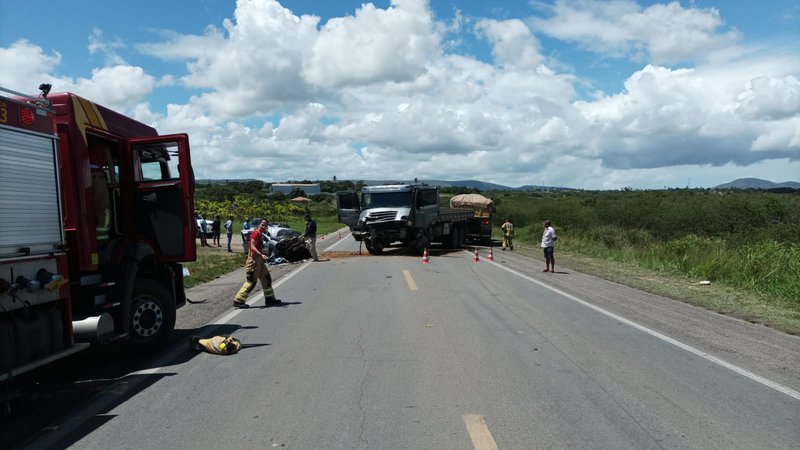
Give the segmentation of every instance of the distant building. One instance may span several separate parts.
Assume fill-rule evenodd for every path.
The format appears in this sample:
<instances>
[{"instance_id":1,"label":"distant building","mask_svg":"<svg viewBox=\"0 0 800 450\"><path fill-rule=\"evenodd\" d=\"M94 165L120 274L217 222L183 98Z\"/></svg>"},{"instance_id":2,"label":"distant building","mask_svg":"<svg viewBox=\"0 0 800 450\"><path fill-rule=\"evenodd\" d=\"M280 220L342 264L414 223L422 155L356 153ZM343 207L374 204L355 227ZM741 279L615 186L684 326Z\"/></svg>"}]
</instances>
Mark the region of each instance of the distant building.
<instances>
[{"instance_id":1,"label":"distant building","mask_svg":"<svg viewBox=\"0 0 800 450\"><path fill-rule=\"evenodd\" d=\"M320 184L318 183L298 184L280 183L276 183L271 186L272 193L279 192L289 195L293 190L298 189L302 190L307 196L315 195L321 193Z\"/></svg>"}]
</instances>

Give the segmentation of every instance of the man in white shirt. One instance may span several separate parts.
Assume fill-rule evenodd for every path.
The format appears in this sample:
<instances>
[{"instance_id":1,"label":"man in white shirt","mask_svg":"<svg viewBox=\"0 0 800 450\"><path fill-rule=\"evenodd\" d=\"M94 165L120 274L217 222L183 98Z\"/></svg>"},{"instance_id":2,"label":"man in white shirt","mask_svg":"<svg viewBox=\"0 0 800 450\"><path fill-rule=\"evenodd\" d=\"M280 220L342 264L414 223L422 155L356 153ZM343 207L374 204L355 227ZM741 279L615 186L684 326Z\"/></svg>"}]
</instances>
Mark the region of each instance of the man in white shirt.
<instances>
[{"instance_id":1,"label":"man in white shirt","mask_svg":"<svg viewBox=\"0 0 800 450\"><path fill-rule=\"evenodd\" d=\"M233 218L231 215L224 225L226 231L227 237L227 248L228 252L232 252L231 245L232 238L233 232Z\"/></svg>"},{"instance_id":2,"label":"man in white shirt","mask_svg":"<svg viewBox=\"0 0 800 450\"><path fill-rule=\"evenodd\" d=\"M551 226L551 220L544 220L544 230L541 245L543 249L546 263L546 268L542 272L555 272L554 250L555 242L558 239L555 231Z\"/></svg>"}]
</instances>

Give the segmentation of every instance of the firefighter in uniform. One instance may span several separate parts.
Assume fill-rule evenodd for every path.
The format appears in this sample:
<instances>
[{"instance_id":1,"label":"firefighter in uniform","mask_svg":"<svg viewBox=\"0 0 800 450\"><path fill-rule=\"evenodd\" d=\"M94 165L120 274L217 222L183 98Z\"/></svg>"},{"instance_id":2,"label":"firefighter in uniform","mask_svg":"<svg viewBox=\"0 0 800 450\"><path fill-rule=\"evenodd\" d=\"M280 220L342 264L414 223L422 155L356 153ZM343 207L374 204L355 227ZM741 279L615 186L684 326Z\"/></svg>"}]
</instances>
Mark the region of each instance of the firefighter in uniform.
<instances>
[{"instance_id":1,"label":"firefighter in uniform","mask_svg":"<svg viewBox=\"0 0 800 450\"><path fill-rule=\"evenodd\" d=\"M513 250L514 226L512 222L507 218L504 224L500 227L503 232L503 237L502 250L507 250L505 249Z\"/></svg>"},{"instance_id":2,"label":"firefighter in uniform","mask_svg":"<svg viewBox=\"0 0 800 450\"><path fill-rule=\"evenodd\" d=\"M260 282L264 293L265 301L266 305L277 304L281 303L276 297L273 289L271 276L267 267L267 257L263 254L264 238L267 232L268 220L262 220L257 228L250 234L249 253L245 264L246 274L246 280L233 301L233 306L239 308L249 308L246 300L255 287L257 281Z\"/></svg>"}]
</instances>

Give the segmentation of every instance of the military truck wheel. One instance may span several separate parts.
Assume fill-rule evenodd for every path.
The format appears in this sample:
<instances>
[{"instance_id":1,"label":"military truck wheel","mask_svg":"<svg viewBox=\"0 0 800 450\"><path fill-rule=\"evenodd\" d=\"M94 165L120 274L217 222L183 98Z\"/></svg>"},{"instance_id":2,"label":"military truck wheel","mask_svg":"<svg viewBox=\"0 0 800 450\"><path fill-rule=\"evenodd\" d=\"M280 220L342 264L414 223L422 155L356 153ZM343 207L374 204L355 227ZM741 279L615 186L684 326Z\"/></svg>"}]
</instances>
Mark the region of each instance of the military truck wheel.
<instances>
[{"instance_id":1,"label":"military truck wheel","mask_svg":"<svg viewBox=\"0 0 800 450\"><path fill-rule=\"evenodd\" d=\"M170 335L174 328L176 319L176 313L173 298L164 286L154 280L146 279L137 279L134 286L129 319L129 345L135 350L148 348L164 341Z\"/></svg>"},{"instance_id":2,"label":"military truck wheel","mask_svg":"<svg viewBox=\"0 0 800 450\"><path fill-rule=\"evenodd\" d=\"M373 241L370 239L364 239L363 242L364 242L369 253L373 255L380 255L384 247L382 243L378 241Z\"/></svg>"},{"instance_id":3,"label":"military truck wheel","mask_svg":"<svg viewBox=\"0 0 800 450\"><path fill-rule=\"evenodd\" d=\"M448 247L451 249L457 249L459 246L459 231L457 228L453 228L450 233L448 237Z\"/></svg>"},{"instance_id":4,"label":"military truck wheel","mask_svg":"<svg viewBox=\"0 0 800 450\"><path fill-rule=\"evenodd\" d=\"M425 234L420 234L417 238L414 243L414 249L417 254L421 256L424 252L424 250L430 246L430 242Z\"/></svg>"}]
</instances>

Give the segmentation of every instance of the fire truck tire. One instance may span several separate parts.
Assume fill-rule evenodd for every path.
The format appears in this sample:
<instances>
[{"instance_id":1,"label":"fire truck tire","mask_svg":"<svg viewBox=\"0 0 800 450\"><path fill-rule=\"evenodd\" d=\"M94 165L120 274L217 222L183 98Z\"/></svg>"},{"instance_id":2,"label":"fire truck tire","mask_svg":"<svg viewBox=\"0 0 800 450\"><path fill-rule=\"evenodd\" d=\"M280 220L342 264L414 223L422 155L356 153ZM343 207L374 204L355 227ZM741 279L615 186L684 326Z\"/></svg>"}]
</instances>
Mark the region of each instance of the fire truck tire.
<instances>
[{"instance_id":1,"label":"fire truck tire","mask_svg":"<svg viewBox=\"0 0 800 450\"><path fill-rule=\"evenodd\" d=\"M148 279L137 279L134 287L130 315L129 342L134 349L144 349L164 341L171 333L175 327L176 314L174 303L168 290L158 282Z\"/></svg>"}]
</instances>

